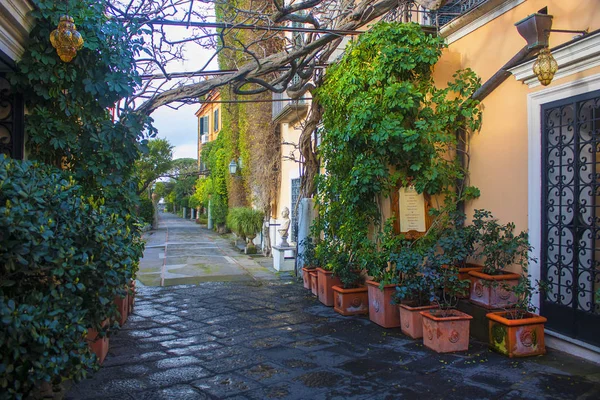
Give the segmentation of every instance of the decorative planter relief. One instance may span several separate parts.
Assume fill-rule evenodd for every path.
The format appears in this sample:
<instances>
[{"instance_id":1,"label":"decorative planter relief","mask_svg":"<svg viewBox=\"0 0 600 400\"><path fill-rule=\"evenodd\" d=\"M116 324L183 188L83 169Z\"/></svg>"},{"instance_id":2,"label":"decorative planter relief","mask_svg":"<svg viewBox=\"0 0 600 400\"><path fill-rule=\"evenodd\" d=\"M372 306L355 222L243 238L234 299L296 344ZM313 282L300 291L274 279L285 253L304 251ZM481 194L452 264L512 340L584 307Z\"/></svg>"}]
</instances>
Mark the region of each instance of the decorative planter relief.
<instances>
[{"instance_id":1,"label":"decorative planter relief","mask_svg":"<svg viewBox=\"0 0 600 400\"><path fill-rule=\"evenodd\" d=\"M517 285L520 275L513 273L506 273L499 275L489 275L482 272L470 271L469 274L471 278L471 287L470 302L489 309L497 309L511 307L515 305L517 301L516 295L502 286L505 285L512 287Z\"/></svg>"},{"instance_id":2,"label":"decorative planter relief","mask_svg":"<svg viewBox=\"0 0 600 400\"><path fill-rule=\"evenodd\" d=\"M347 289L337 286L333 286L334 298L334 310L339 313L345 316L367 314L369 310L368 290L365 286L357 288Z\"/></svg>"},{"instance_id":3,"label":"decorative planter relief","mask_svg":"<svg viewBox=\"0 0 600 400\"><path fill-rule=\"evenodd\" d=\"M318 297L320 302L327 306L334 306L334 301L333 286L341 285L341 281L338 277L334 277L332 271L328 271L321 268L317 268L318 280Z\"/></svg>"},{"instance_id":4,"label":"decorative planter relief","mask_svg":"<svg viewBox=\"0 0 600 400\"><path fill-rule=\"evenodd\" d=\"M423 327L422 316L420 312L437 308L437 306L433 305L416 307L412 307L405 304L400 304L399 308L401 325L401 329L403 333L409 336L414 339L418 339L423 337Z\"/></svg>"},{"instance_id":5,"label":"decorative planter relief","mask_svg":"<svg viewBox=\"0 0 600 400\"><path fill-rule=\"evenodd\" d=\"M310 272L309 274L310 278L310 282L312 294L316 296L318 296L318 276L317 272Z\"/></svg>"},{"instance_id":6,"label":"decorative planter relief","mask_svg":"<svg viewBox=\"0 0 600 400\"><path fill-rule=\"evenodd\" d=\"M425 311L421 311L423 326L423 344L427 347L439 353L462 351L468 351L470 326L470 320L474 317L456 310L429 310Z\"/></svg>"},{"instance_id":7,"label":"decorative planter relief","mask_svg":"<svg viewBox=\"0 0 600 400\"><path fill-rule=\"evenodd\" d=\"M512 312L508 311L489 313L485 316L489 319L489 334L490 348L493 350L511 357L519 357L539 355L546 353L544 337L544 325L547 319L532 313L528 313L526 318L518 319L511 319L505 318Z\"/></svg>"},{"instance_id":8,"label":"decorative planter relief","mask_svg":"<svg viewBox=\"0 0 600 400\"><path fill-rule=\"evenodd\" d=\"M373 322L385 328L393 328L400 327L400 314L398 310L398 305L391 303L395 292L396 285L385 285L382 291L379 288L379 283L372 281L365 281L368 289L369 309L369 319Z\"/></svg>"},{"instance_id":9,"label":"decorative planter relief","mask_svg":"<svg viewBox=\"0 0 600 400\"><path fill-rule=\"evenodd\" d=\"M304 267L302 269L303 285L305 289L311 290L310 277L310 272L314 270L315 269L311 269Z\"/></svg>"}]
</instances>

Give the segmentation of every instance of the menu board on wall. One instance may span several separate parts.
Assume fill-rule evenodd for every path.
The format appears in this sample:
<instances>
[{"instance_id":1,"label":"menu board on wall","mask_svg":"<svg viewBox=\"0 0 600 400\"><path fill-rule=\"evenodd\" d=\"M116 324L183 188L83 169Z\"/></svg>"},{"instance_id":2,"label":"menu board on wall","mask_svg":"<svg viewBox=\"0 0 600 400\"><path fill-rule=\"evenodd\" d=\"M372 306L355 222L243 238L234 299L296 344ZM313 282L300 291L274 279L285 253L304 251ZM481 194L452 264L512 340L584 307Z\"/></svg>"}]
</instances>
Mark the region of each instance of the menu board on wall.
<instances>
[{"instance_id":1,"label":"menu board on wall","mask_svg":"<svg viewBox=\"0 0 600 400\"><path fill-rule=\"evenodd\" d=\"M424 195L419 193L412 187L404 187L399 189L399 204L398 204L400 228L400 232L407 232L411 231L422 232L426 232L426 225L425 202Z\"/></svg>"}]
</instances>

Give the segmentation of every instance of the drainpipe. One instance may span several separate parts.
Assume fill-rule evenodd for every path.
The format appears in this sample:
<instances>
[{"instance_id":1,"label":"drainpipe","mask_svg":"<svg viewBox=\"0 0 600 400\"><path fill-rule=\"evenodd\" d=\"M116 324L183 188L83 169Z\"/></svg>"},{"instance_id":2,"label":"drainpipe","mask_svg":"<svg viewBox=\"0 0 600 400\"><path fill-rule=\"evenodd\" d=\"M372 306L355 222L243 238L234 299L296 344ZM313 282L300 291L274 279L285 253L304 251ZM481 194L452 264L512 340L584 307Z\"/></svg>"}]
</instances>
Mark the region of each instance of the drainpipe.
<instances>
[{"instance_id":1,"label":"drainpipe","mask_svg":"<svg viewBox=\"0 0 600 400\"><path fill-rule=\"evenodd\" d=\"M520 50L490 78L472 95L472 99L482 101L511 75L508 70L536 53L542 48L547 47L553 16L540 13L535 13L516 23L515 25L519 33L528 43ZM467 135L465 130L460 130L456 132L458 145L457 146L459 162L467 170L466 156L465 152L466 146ZM457 206L459 212L465 213L465 209L464 202L460 201ZM457 181L457 188L464 184L464 180Z\"/></svg>"}]
</instances>

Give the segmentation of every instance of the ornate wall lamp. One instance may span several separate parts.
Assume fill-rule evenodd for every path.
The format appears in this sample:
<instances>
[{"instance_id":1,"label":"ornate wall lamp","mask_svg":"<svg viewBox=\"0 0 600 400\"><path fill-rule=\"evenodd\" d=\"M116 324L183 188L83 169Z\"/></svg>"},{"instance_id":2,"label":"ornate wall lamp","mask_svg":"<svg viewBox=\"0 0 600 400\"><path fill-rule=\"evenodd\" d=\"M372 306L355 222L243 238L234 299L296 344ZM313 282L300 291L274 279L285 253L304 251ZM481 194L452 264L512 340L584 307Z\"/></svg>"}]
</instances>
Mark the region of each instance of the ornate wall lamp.
<instances>
[{"instance_id":1,"label":"ornate wall lamp","mask_svg":"<svg viewBox=\"0 0 600 400\"><path fill-rule=\"evenodd\" d=\"M530 49L541 48L537 58L533 65L533 71L541 84L545 86L549 85L558 69L558 64L552 55L549 46L549 36L551 32L562 33L575 33L582 36L589 32L586 30L571 30L551 29L553 16L545 13L546 9L541 12L532 14L515 24L519 33L527 40Z\"/></svg>"},{"instance_id":2,"label":"ornate wall lamp","mask_svg":"<svg viewBox=\"0 0 600 400\"><path fill-rule=\"evenodd\" d=\"M83 47L84 41L80 33L76 29L73 18L68 15L62 15L60 19L57 29L51 32L50 37L50 42L63 62L70 62L76 55L77 51Z\"/></svg>"}]
</instances>

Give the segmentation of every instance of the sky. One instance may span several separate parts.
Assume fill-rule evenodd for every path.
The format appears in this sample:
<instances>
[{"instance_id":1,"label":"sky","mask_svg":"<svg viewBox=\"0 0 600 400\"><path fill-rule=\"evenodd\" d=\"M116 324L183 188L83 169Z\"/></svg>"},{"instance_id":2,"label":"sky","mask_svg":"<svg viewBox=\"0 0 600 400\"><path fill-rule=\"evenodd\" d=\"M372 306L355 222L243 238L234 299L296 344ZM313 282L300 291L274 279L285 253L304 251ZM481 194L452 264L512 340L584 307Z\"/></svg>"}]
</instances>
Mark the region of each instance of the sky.
<instances>
[{"instance_id":1,"label":"sky","mask_svg":"<svg viewBox=\"0 0 600 400\"><path fill-rule=\"evenodd\" d=\"M200 107L200 103L191 105L185 105L177 110L164 106L153 112L151 116L154 120L154 125L158 132L157 137L167 139L173 147L173 159L182 158L192 158L197 159L198 136L197 125L197 119L194 114ZM186 44L184 48L184 53L185 61L169 63L166 67L167 72L197 71L210 59L213 51L202 48L193 44ZM193 32L181 27L164 27L172 39L181 39L191 34ZM216 60L213 60L206 69L216 70L218 67ZM195 78L196 81L201 78Z\"/></svg>"}]
</instances>

